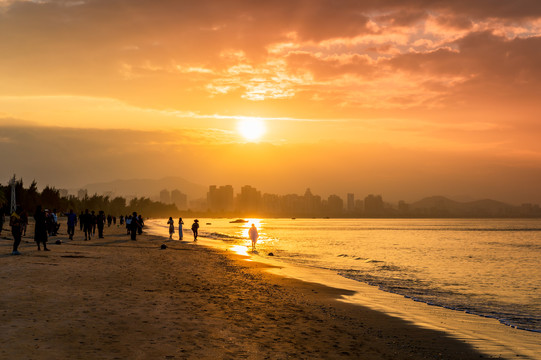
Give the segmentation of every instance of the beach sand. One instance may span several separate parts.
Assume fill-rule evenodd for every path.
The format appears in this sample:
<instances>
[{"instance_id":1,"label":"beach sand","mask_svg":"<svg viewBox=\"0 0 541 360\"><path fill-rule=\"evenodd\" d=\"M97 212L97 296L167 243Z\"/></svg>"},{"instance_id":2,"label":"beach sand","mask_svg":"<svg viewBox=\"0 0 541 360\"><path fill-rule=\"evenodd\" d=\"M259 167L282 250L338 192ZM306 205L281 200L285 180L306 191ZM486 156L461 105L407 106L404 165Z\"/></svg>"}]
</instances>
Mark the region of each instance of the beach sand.
<instances>
[{"instance_id":1,"label":"beach sand","mask_svg":"<svg viewBox=\"0 0 541 360\"><path fill-rule=\"evenodd\" d=\"M246 261L239 256L193 244L189 241L181 242L144 234L132 242L122 228L113 227L105 228L105 238L83 241L83 234L77 230L74 241L68 241L65 233L51 239L50 252L38 252L31 236L23 238L20 257L10 255L12 242L9 232L3 232L0 243L0 359L343 359L476 359L490 357L476 352L468 345L441 332L420 328L404 321L367 308L336 301L345 291L274 275L264 271L268 265ZM159 250L162 243L167 243L168 249ZM58 238L65 242L60 245L53 244Z\"/></svg>"}]
</instances>

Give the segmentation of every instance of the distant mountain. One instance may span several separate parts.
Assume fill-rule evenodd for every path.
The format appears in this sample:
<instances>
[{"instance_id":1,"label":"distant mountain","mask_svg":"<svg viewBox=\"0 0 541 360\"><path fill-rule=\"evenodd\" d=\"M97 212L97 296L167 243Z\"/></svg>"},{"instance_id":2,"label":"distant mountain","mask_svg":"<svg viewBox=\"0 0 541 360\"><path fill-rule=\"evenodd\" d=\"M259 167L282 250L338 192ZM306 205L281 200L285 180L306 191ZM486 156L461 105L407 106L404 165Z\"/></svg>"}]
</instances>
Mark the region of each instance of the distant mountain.
<instances>
[{"instance_id":1,"label":"distant mountain","mask_svg":"<svg viewBox=\"0 0 541 360\"><path fill-rule=\"evenodd\" d=\"M431 214L455 216L506 216L516 211L516 207L502 202L488 199L465 202L454 201L442 196L431 196L410 204L410 211L420 214Z\"/></svg>"},{"instance_id":2,"label":"distant mountain","mask_svg":"<svg viewBox=\"0 0 541 360\"><path fill-rule=\"evenodd\" d=\"M191 200L205 197L208 187L198 184L196 184L179 177L167 177L160 179L131 179L115 180L110 182L94 183L83 186L82 189L87 189L89 196L96 193L100 195L104 193L111 192L116 196L133 197L131 196L157 198L161 190L166 189L170 191L177 189L183 193L188 195L188 199Z\"/></svg>"}]
</instances>

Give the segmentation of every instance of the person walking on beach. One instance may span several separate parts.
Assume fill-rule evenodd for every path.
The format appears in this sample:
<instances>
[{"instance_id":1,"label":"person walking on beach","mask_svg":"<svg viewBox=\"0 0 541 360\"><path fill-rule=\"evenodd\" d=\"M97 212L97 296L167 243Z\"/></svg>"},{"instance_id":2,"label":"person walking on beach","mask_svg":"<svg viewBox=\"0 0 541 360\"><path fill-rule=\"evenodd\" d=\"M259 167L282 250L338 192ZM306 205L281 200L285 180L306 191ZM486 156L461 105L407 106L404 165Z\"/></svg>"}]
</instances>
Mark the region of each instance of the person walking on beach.
<instances>
[{"instance_id":1,"label":"person walking on beach","mask_svg":"<svg viewBox=\"0 0 541 360\"><path fill-rule=\"evenodd\" d=\"M78 220L79 218L79 223L80 231L83 231L83 225L84 221L83 220L84 216L84 212L82 211L81 210Z\"/></svg>"},{"instance_id":2,"label":"person walking on beach","mask_svg":"<svg viewBox=\"0 0 541 360\"><path fill-rule=\"evenodd\" d=\"M95 234L97 223L97 217L94 210L92 210L91 213L91 217L92 221L91 225L92 235L96 235Z\"/></svg>"},{"instance_id":3,"label":"person walking on beach","mask_svg":"<svg viewBox=\"0 0 541 360\"><path fill-rule=\"evenodd\" d=\"M142 215L138 214L140 215L137 217L138 226L138 230L137 231L139 235L141 235L143 231L144 223L144 219L143 221Z\"/></svg>"},{"instance_id":4,"label":"person walking on beach","mask_svg":"<svg viewBox=\"0 0 541 360\"><path fill-rule=\"evenodd\" d=\"M92 214L90 214L88 209L85 209L85 214L84 212L82 221L83 225L83 229L85 236L85 241L90 240L91 240L92 235L92 231L93 219Z\"/></svg>"},{"instance_id":5,"label":"person walking on beach","mask_svg":"<svg viewBox=\"0 0 541 360\"><path fill-rule=\"evenodd\" d=\"M252 251L255 251L256 247L256 243L259 236L257 228L256 229L255 224L252 224L250 229L248 233L252 243Z\"/></svg>"},{"instance_id":6,"label":"person walking on beach","mask_svg":"<svg viewBox=\"0 0 541 360\"><path fill-rule=\"evenodd\" d=\"M46 244L48 239L47 223L47 219L46 215L44 211L42 211L42 206L38 205L34 214L35 225L35 229L34 240L36 243L39 252L41 249L39 244L43 244L44 251L49 251Z\"/></svg>"},{"instance_id":7,"label":"person walking on beach","mask_svg":"<svg viewBox=\"0 0 541 360\"><path fill-rule=\"evenodd\" d=\"M169 223L169 235L170 235L169 239L172 239L172 237L174 233L174 222L172 218L173 217L170 217L167 223L168 225Z\"/></svg>"},{"instance_id":8,"label":"person walking on beach","mask_svg":"<svg viewBox=\"0 0 541 360\"><path fill-rule=\"evenodd\" d=\"M28 224L28 215L26 211L24 210L23 209L20 215L21 219L21 228L22 236L26 236L26 232Z\"/></svg>"},{"instance_id":9,"label":"person walking on beach","mask_svg":"<svg viewBox=\"0 0 541 360\"><path fill-rule=\"evenodd\" d=\"M127 235L130 235L131 231L132 216L130 214L128 217L128 215L124 218L126 219L125 224L127 232Z\"/></svg>"},{"instance_id":10,"label":"person walking on beach","mask_svg":"<svg viewBox=\"0 0 541 360\"><path fill-rule=\"evenodd\" d=\"M53 236L57 236L60 225L58 222L58 217L56 213L58 211L55 209L53 209L53 211L50 215L52 218L52 234Z\"/></svg>"},{"instance_id":11,"label":"person walking on beach","mask_svg":"<svg viewBox=\"0 0 541 360\"><path fill-rule=\"evenodd\" d=\"M96 216L96 221L98 229L98 234L99 238L104 238L104 233L103 233L106 220L106 218L105 214L103 210L100 210L97 217Z\"/></svg>"},{"instance_id":12,"label":"person walking on beach","mask_svg":"<svg viewBox=\"0 0 541 360\"><path fill-rule=\"evenodd\" d=\"M67 218L67 231L70 240L73 240L74 233L75 231L75 227L77 223L77 216L73 211L73 209L70 209L69 213L65 214Z\"/></svg>"},{"instance_id":13,"label":"person walking on beach","mask_svg":"<svg viewBox=\"0 0 541 360\"><path fill-rule=\"evenodd\" d=\"M12 255L18 255L22 254L17 250L21 242L22 236L22 222L21 217L22 209L18 205L16 209L10 216L10 221L9 225L11 226L11 231L14 239Z\"/></svg>"},{"instance_id":14,"label":"person walking on beach","mask_svg":"<svg viewBox=\"0 0 541 360\"><path fill-rule=\"evenodd\" d=\"M133 212L130 227L131 240L136 240L136 237L140 227L141 227L137 214L137 212Z\"/></svg>"},{"instance_id":15,"label":"person walking on beach","mask_svg":"<svg viewBox=\"0 0 541 360\"><path fill-rule=\"evenodd\" d=\"M194 241L197 241L199 225L198 222L200 222L196 219L195 218L193 225L192 223L191 229L193 233L194 239Z\"/></svg>"},{"instance_id":16,"label":"person walking on beach","mask_svg":"<svg viewBox=\"0 0 541 360\"><path fill-rule=\"evenodd\" d=\"M183 226L184 222L183 222L182 218L179 218L178 225L179 231L178 229L179 233L179 240L183 240Z\"/></svg>"},{"instance_id":17,"label":"person walking on beach","mask_svg":"<svg viewBox=\"0 0 541 360\"><path fill-rule=\"evenodd\" d=\"M2 207L0 207L0 236L1 234L3 229L4 221L4 211Z\"/></svg>"}]
</instances>

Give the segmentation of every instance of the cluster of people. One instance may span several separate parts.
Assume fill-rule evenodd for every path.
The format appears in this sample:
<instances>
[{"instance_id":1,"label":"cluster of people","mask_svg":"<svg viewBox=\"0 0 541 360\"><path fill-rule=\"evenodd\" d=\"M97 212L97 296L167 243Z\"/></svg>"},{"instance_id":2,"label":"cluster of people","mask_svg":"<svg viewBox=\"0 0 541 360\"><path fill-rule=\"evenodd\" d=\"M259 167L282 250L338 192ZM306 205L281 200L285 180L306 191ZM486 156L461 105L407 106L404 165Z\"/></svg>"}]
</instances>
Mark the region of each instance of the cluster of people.
<instances>
[{"instance_id":1,"label":"cluster of people","mask_svg":"<svg viewBox=\"0 0 541 360\"><path fill-rule=\"evenodd\" d=\"M84 232L84 240L88 241L94 236L97 228L99 238L104 238L104 229L106 222L108 226L116 223L116 217L110 215L106 216L104 211L99 211L96 216L95 212L87 209L78 216L70 209L68 213L62 213L67 219L67 233L70 240L73 240L76 226L78 222L80 230ZM55 209L51 212L47 209L42 209L42 205L38 205L34 214L35 228L34 240L39 251L43 245L43 251L50 251L47 247L48 238L51 236L56 236L60 227ZM21 242L22 238L26 233L26 228L28 224L28 217L25 211L24 212L19 205L11 215L9 224L11 228L14 241L12 255L20 255L18 249ZM144 223L143 217L135 211L133 214L119 217L120 225L125 225L128 234L132 240L136 240L137 235L141 235L143 231ZM253 223L248 233L252 243L252 250L255 251L256 242L259 236L257 229ZM194 239L196 242L199 234L199 220L195 219L191 227ZM168 221L170 239L172 239L175 232L175 222L171 216ZM178 228L179 240L183 240L183 228L184 222L182 218L178 218ZM1 234L4 218L3 213L0 216L0 232Z\"/></svg>"},{"instance_id":2,"label":"cluster of people","mask_svg":"<svg viewBox=\"0 0 541 360\"><path fill-rule=\"evenodd\" d=\"M9 223L14 241L13 246L12 255L18 255L22 254L18 250L23 236L26 232L26 226L28 223L28 218L20 206L17 206L16 210L10 215L10 221ZM44 251L50 251L47 247L48 234L48 227L51 222L49 219L53 217L44 211L41 206L38 206L34 214L35 226L35 231L34 240L37 244L38 250L41 250L42 245Z\"/></svg>"},{"instance_id":3,"label":"cluster of people","mask_svg":"<svg viewBox=\"0 0 541 360\"><path fill-rule=\"evenodd\" d=\"M252 250L255 251L257 241L259 237L259 234L255 224L252 224L250 230L249 228L248 234L251 240L252 244ZM175 232L175 222L171 216L167 223L169 226L169 239L172 239ZM195 219L191 227L192 232L194 237L194 241L197 241L199 226L199 220ZM184 223L181 217L180 219L179 217L178 224L179 240L183 240L183 227Z\"/></svg>"},{"instance_id":4,"label":"cluster of people","mask_svg":"<svg viewBox=\"0 0 541 360\"><path fill-rule=\"evenodd\" d=\"M94 211L84 210L78 216L71 208L68 213L63 213L67 220L67 233L70 240L73 240L77 224L79 224L79 228L84 234L84 240L89 241L96 233L97 228L99 238L104 238L104 228L106 223L109 228L112 224L116 224L116 216L106 215L104 211L99 211L97 215ZM38 205L34 214L35 226L34 241L36 242L38 250L50 251L47 245L50 236L57 236L60 226L56 208L51 211L44 209ZM28 215L19 205L14 212L10 216L9 223L14 241L12 255L20 255L19 248L23 236L25 236L28 223ZM132 240L136 240L136 234L142 234L144 223L142 216L134 212L133 215L125 216L120 216L120 225L125 223ZM2 230L4 219L4 213L0 208L0 235Z\"/></svg>"},{"instance_id":5,"label":"cluster of people","mask_svg":"<svg viewBox=\"0 0 541 360\"><path fill-rule=\"evenodd\" d=\"M127 234L131 236L131 240L136 240L136 236L142 234L144 223L143 217L139 213L139 216L136 211L131 215L127 215L123 218L121 215L120 220L120 224L122 225L125 219L126 228L127 230Z\"/></svg>"},{"instance_id":6,"label":"cluster of people","mask_svg":"<svg viewBox=\"0 0 541 360\"><path fill-rule=\"evenodd\" d=\"M195 219L191 227L192 232L194 237L194 241L197 241L199 225L199 220ZM171 216L167 223L169 226L169 233L170 237L168 238L172 239L173 235L175 232L175 223ZM182 218L179 218L178 223L179 240L183 240L183 227L184 223Z\"/></svg>"}]
</instances>

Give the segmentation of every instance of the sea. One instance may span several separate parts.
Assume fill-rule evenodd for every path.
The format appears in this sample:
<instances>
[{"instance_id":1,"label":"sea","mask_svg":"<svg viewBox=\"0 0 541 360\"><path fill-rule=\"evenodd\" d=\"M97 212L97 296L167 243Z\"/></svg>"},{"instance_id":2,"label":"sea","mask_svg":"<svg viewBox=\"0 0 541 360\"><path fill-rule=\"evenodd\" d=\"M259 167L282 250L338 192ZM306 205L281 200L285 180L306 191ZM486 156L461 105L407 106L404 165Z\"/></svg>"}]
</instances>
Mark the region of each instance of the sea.
<instances>
[{"instance_id":1,"label":"sea","mask_svg":"<svg viewBox=\"0 0 541 360\"><path fill-rule=\"evenodd\" d=\"M496 319L503 325L530 332L541 332L541 220L535 219L249 219L243 223L232 223L232 219L199 219L201 236L216 244L260 258L270 258L284 264L327 270L341 277L376 286L381 290L401 295L413 301ZM157 234L168 236L167 219L154 219L147 222ZM255 223L260 235L255 253L251 253L251 243L248 237L248 228ZM193 219L185 219L184 240L192 240L191 224Z\"/></svg>"}]
</instances>

